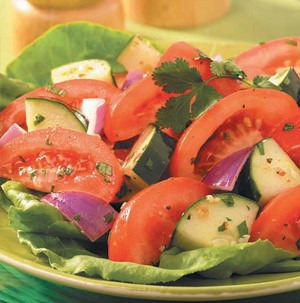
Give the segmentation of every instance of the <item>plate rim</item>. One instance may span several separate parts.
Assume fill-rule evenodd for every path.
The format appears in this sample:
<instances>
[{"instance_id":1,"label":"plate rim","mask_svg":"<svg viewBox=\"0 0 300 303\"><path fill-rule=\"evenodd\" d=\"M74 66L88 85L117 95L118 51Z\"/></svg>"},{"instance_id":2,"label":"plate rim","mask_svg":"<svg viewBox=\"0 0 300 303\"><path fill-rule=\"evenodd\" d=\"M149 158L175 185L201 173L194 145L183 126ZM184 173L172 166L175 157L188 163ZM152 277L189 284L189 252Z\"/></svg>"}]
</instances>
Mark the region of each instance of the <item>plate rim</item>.
<instances>
[{"instance_id":1,"label":"plate rim","mask_svg":"<svg viewBox=\"0 0 300 303\"><path fill-rule=\"evenodd\" d=\"M0 261L19 270L37 278L80 290L101 294L127 298L144 299L160 299L168 301L176 299L178 301L203 301L212 300L217 301L258 297L263 296L280 294L298 290L300 289L300 276L284 277L278 280L259 282L255 282L247 284L207 286L182 286L135 284L131 283L105 280L100 278L96 279L89 277L74 275L57 270L46 264L39 263L10 254L0 249Z\"/></svg>"}]
</instances>

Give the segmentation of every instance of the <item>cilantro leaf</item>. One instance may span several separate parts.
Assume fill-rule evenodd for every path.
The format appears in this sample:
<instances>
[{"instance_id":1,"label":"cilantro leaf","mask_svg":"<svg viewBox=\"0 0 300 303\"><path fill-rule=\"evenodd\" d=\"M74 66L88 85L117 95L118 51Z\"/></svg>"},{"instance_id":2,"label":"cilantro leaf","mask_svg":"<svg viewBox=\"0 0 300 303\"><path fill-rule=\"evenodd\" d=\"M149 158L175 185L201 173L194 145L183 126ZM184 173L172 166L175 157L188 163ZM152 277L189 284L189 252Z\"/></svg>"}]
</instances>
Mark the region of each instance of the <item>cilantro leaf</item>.
<instances>
[{"instance_id":1,"label":"cilantro leaf","mask_svg":"<svg viewBox=\"0 0 300 303\"><path fill-rule=\"evenodd\" d=\"M156 117L157 121L156 122L157 126L163 128L167 128L171 127L175 133L180 133L185 130L185 129L189 123L190 119L190 110L189 112L190 105L190 101L192 97L191 93L186 94L176 97L172 97L166 102L165 106L161 107L156 113Z\"/></svg>"},{"instance_id":2,"label":"cilantro leaf","mask_svg":"<svg viewBox=\"0 0 300 303\"><path fill-rule=\"evenodd\" d=\"M212 61L210 66L211 70L212 73L217 76L224 76L229 74L234 77L237 78L239 77L241 80L246 78L247 77L244 71L231 59L226 59L228 60L216 61Z\"/></svg>"},{"instance_id":3,"label":"cilantro leaf","mask_svg":"<svg viewBox=\"0 0 300 303\"><path fill-rule=\"evenodd\" d=\"M190 67L188 62L181 58L177 58L174 62L170 61L163 62L160 67L157 67L154 71L152 75L153 80L154 80L156 85L161 86L165 92L170 93L183 93L195 85L203 81L201 76L198 70L194 67Z\"/></svg>"},{"instance_id":4,"label":"cilantro leaf","mask_svg":"<svg viewBox=\"0 0 300 303\"><path fill-rule=\"evenodd\" d=\"M196 96L194 103L192 105L191 116L192 118L196 118L202 114L219 100L223 97L221 96L215 88L203 82L196 89L196 93L194 90L193 92Z\"/></svg>"}]
</instances>

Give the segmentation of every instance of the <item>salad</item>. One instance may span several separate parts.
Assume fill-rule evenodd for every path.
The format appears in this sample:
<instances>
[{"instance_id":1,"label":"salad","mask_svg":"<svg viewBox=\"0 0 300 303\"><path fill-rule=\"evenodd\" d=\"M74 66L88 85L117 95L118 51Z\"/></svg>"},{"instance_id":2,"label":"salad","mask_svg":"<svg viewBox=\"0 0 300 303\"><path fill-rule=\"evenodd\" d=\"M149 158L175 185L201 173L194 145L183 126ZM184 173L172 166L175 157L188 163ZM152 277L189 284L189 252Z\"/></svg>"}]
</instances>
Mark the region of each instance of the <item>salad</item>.
<instances>
[{"instance_id":1,"label":"salad","mask_svg":"<svg viewBox=\"0 0 300 303\"><path fill-rule=\"evenodd\" d=\"M0 172L1 182L0 203L7 214L10 227L16 230L20 243L29 246L33 253L58 270L73 274L82 274L109 280L146 284L162 283L177 280L186 275L197 274L205 278L223 279L236 275L259 273L300 271L300 206L298 197L300 192L300 152L298 143L300 123L299 101L300 81L298 75L299 37L288 37L264 43L231 59L212 59L189 43L176 42L164 50L141 37L84 22L56 26L26 48L7 68L6 74L0 77L0 93L2 110L0 114Z\"/></svg>"}]
</instances>

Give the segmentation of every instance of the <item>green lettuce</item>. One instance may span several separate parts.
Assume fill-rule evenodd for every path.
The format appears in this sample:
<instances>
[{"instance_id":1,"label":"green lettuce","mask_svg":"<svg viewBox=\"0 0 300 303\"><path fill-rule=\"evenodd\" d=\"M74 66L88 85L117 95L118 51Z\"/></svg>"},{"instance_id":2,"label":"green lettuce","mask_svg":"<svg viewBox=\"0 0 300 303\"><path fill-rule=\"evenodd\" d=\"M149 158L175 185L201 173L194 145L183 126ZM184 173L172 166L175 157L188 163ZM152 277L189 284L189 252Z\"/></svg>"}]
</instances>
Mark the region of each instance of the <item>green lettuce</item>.
<instances>
[{"instance_id":1,"label":"green lettuce","mask_svg":"<svg viewBox=\"0 0 300 303\"><path fill-rule=\"evenodd\" d=\"M6 107L10 102L22 95L36 88L36 86L35 85L31 83L27 83L21 80L9 78L6 75L0 74L0 111Z\"/></svg>"},{"instance_id":2,"label":"green lettuce","mask_svg":"<svg viewBox=\"0 0 300 303\"><path fill-rule=\"evenodd\" d=\"M6 72L9 77L19 79L28 82L33 83L38 86L42 86L51 82L51 70L56 67L72 62L88 59L102 59L107 61L111 64L113 71L124 71L124 67L116 62L117 57L133 36L132 34L124 31L119 31L94 24L86 22L73 22L71 23L61 24L54 27L40 37L30 45L25 48L7 67Z\"/></svg>"},{"instance_id":3,"label":"green lettuce","mask_svg":"<svg viewBox=\"0 0 300 303\"><path fill-rule=\"evenodd\" d=\"M30 190L20 183L13 181L7 181L1 186L6 198L7 198L11 201L11 205L8 207L7 199L1 199L3 205L5 202L5 209L7 210L9 223L12 228L26 232L41 233L44 235L49 235L66 238L85 239L86 238L75 225L65 219L61 213L54 207L45 203L41 203L37 195L41 196L41 194Z\"/></svg>"},{"instance_id":4,"label":"green lettuce","mask_svg":"<svg viewBox=\"0 0 300 303\"><path fill-rule=\"evenodd\" d=\"M10 226L17 230L20 243L28 245L34 254L46 260L52 267L64 272L72 274L84 274L88 276L110 280L146 284L152 284L169 282L177 280L186 275L197 273L204 277L218 279L228 278L234 274L244 275L255 272L287 272L300 270L300 260L293 260L293 255L285 250L277 249L268 241L259 241L252 243L243 243L232 246L202 248L190 251L181 251L177 248L173 248L163 253L158 266L143 265L127 262L114 262L107 259L107 248L105 242L92 244L81 240L82 236L78 229L70 222L66 221L57 209L39 201L39 194L14 181L7 181L1 186L5 195L11 202L8 211L8 215Z\"/></svg>"}]
</instances>

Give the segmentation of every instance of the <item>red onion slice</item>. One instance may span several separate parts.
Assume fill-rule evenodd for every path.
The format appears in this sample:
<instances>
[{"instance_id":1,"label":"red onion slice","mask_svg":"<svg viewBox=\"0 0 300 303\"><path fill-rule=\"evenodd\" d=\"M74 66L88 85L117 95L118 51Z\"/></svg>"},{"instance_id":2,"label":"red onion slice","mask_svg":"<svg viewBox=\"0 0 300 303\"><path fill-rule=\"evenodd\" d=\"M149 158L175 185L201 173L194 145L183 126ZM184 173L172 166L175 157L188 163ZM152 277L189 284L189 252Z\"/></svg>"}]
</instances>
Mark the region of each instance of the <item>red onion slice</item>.
<instances>
[{"instance_id":1,"label":"red onion slice","mask_svg":"<svg viewBox=\"0 0 300 303\"><path fill-rule=\"evenodd\" d=\"M57 208L68 220L72 222L93 242L100 238L103 235L110 229L117 214L117 212L110 204L91 195L79 192L60 192L58 193L49 193L40 200L43 202L49 204Z\"/></svg>"},{"instance_id":2,"label":"red onion slice","mask_svg":"<svg viewBox=\"0 0 300 303\"><path fill-rule=\"evenodd\" d=\"M144 78L145 74L141 71L137 70L132 70L130 71L129 71L122 86L121 90L124 91L133 84L140 80Z\"/></svg>"},{"instance_id":3,"label":"red onion slice","mask_svg":"<svg viewBox=\"0 0 300 303\"><path fill-rule=\"evenodd\" d=\"M83 100L81 108L81 111L85 117L86 117L89 122L87 132L89 134L99 134L102 132L106 113L106 107L105 100L102 98L87 98Z\"/></svg>"},{"instance_id":4,"label":"red onion slice","mask_svg":"<svg viewBox=\"0 0 300 303\"><path fill-rule=\"evenodd\" d=\"M0 139L0 147L2 146L11 140L25 133L26 133L26 131L18 125L15 122L3 135Z\"/></svg>"},{"instance_id":5,"label":"red onion slice","mask_svg":"<svg viewBox=\"0 0 300 303\"><path fill-rule=\"evenodd\" d=\"M234 153L223 159L214 166L203 179L204 183L214 189L229 191L232 191L235 185L237 179L243 167L250 155L252 150L253 150L253 146L249 146Z\"/></svg>"}]
</instances>

